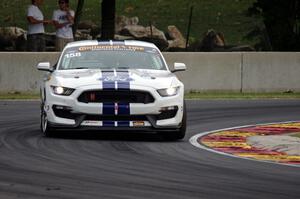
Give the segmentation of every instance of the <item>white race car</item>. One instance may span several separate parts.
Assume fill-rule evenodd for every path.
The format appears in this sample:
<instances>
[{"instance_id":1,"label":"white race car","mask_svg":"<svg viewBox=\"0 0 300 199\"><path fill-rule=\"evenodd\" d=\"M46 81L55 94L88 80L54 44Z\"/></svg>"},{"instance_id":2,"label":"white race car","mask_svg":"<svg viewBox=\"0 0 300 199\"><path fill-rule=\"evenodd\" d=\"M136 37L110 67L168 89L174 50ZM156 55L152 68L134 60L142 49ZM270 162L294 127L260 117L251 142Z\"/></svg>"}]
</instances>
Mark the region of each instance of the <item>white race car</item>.
<instances>
[{"instance_id":1,"label":"white race car","mask_svg":"<svg viewBox=\"0 0 300 199\"><path fill-rule=\"evenodd\" d=\"M49 62L42 62L37 65L38 70L48 71L41 86L41 129L45 136L50 136L55 130L62 129L90 129L107 131L116 130L136 130L161 133L169 139L180 139L184 138L186 129L186 112L184 98L184 85L177 78L174 74L175 71L182 71L186 69L185 63L174 63L174 71L170 71L160 51L154 44L138 41L112 41L102 42L95 40L93 41L81 41L69 43L64 49L56 65L51 67Z\"/></svg>"}]
</instances>

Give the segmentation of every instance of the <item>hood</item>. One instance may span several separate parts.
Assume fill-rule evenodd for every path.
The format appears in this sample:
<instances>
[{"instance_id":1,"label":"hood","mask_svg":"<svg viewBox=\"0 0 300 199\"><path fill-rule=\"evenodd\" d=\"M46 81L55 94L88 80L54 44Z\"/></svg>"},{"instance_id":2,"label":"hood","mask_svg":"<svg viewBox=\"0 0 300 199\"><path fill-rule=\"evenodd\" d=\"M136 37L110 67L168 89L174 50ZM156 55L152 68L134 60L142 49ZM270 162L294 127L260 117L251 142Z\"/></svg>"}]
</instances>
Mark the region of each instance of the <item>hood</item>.
<instances>
[{"instance_id":1,"label":"hood","mask_svg":"<svg viewBox=\"0 0 300 199\"><path fill-rule=\"evenodd\" d=\"M104 82L128 82L132 86L137 85L135 86L140 86L151 87L157 89L167 88L170 87L173 81L176 76L172 73L168 71L164 70L148 70L140 69L118 70L107 70L85 69L81 69L79 70L65 70L55 71L53 74L52 79L59 85L67 87L75 88L83 86L92 85L98 85Z\"/></svg>"}]
</instances>

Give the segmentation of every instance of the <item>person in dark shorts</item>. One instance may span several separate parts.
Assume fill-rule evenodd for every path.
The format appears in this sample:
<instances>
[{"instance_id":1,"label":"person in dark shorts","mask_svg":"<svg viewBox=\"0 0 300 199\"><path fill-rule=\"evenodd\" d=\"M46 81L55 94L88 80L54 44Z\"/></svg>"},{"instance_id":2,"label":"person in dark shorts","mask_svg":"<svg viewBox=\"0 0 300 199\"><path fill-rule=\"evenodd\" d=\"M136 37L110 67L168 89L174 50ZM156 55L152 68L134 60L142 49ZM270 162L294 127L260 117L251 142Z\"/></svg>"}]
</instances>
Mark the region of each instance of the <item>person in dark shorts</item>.
<instances>
[{"instance_id":1,"label":"person in dark shorts","mask_svg":"<svg viewBox=\"0 0 300 199\"><path fill-rule=\"evenodd\" d=\"M27 38L27 50L30 51L45 51L45 39L44 35L45 31L44 29L44 25L50 24L53 22L50 20L44 20L44 18L43 14L40 9L39 6L41 6L43 2L43 0L31 0L32 4L28 7L27 12L28 27Z\"/></svg>"},{"instance_id":2,"label":"person in dark shorts","mask_svg":"<svg viewBox=\"0 0 300 199\"><path fill-rule=\"evenodd\" d=\"M74 40L73 36L72 25L74 24L74 20L75 12L69 8L69 0L58 0L59 8L53 12L53 18L52 16L53 23L56 29L56 40L55 44L56 48L56 51L62 51L66 44L73 41Z\"/></svg>"}]
</instances>

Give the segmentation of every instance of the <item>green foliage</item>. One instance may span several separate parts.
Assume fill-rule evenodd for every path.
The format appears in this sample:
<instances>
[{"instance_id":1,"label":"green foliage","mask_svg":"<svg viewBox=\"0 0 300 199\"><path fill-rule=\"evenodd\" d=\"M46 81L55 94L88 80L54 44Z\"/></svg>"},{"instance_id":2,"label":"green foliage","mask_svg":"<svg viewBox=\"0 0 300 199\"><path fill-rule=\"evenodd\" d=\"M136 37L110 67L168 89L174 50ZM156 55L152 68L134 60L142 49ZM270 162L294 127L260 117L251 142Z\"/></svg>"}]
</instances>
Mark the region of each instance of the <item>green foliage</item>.
<instances>
[{"instance_id":1,"label":"green foliage","mask_svg":"<svg viewBox=\"0 0 300 199\"><path fill-rule=\"evenodd\" d=\"M299 99L300 97L300 93L245 93L233 92L215 91L201 92L193 91L188 92L190 93L186 93L185 97L188 99Z\"/></svg>"},{"instance_id":2,"label":"green foliage","mask_svg":"<svg viewBox=\"0 0 300 199\"><path fill-rule=\"evenodd\" d=\"M258 36L262 46L261 46L263 50L286 51L300 51L300 29L299 25L300 9L300 0L271 0L257 0L249 10L249 14L256 16L263 16L263 26L262 26L251 32L248 36ZM267 44L264 47L263 44Z\"/></svg>"},{"instance_id":3,"label":"green foliage","mask_svg":"<svg viewBox=\"0 0 300 199\"><path fill-rule=\"evenodd\" d=\"M190 6L194 6L191 30L191 37L193 37L201 40L205 32L209 29L213 29L218 32L222 32L224 33L227 44L248 44L252 42L244 38L247 32L251 29L255 23L252 18L246 16L247 10L252 4L254 0L208 0L171 0L154 0L150 1L144 0L119 0L117 3L117 14L124 14L130 16L139 16L141 24L148 25L150 21L156 26L165 31L168 25L176 25L183 34L185 35L187 31L188 19L190 10Z\"/></svg>"},{"instance_id":4,"label":"green foliage","mask_svg":"<svg viewBox=\"0 0 300 199\"><path fill-rule=\"evenodd\" d=\"M254 0L187 0L121 0L117 0L116 5L117 15L138 16L141 24L146 26L151 22L160 29L165 31L168 25L176 25L184 35L187 33L188 18L190 10L190 6L194 6L193 16L190 36L198 40L202 39L204 33L209 29L213 29L224 33L227 44L253 44L252 39L243 38L249 31L253 29L256 24L255 19L246 16L247 9L256 1ZM2 0L0 4L2 9L0 15L0 26L18 26L26 29L27 25L26 17L26 9L31 0ZM100 25L101 11L100 4L102 0L85 0L85 4L81 20L90 20ZM57 8L57 0L44 0L44 4L42 10L47 19L51 19L53 10ZM77 0L70 0L70 4L71 8L76 9ZM50 32L55 28L47 26L46 30Z\"/></svg>"}]
</instances>

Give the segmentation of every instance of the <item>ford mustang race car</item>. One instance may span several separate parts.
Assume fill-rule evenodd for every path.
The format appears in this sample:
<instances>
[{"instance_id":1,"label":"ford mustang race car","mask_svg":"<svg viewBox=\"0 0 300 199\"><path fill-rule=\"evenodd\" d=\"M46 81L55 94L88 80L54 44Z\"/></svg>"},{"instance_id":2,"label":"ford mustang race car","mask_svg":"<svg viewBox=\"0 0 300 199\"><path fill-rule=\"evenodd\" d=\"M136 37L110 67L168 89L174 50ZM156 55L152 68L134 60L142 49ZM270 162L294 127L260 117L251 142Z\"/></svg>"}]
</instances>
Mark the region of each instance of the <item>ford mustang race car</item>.
<instances>
[{"instance_id":1,"label":"ford mustang race car","mask_svg":"<svg viewBox=\"0 0 300 199\"><path fill-rule=\"evenodd\" d=\"M177 71L182 71L186 69L185 63L174 63L174 69L170 71L160 51L154 44L138 41L106 41L108 42L93 40L95 41L78 41L67 44L60 56L55 66L50 66L50 62L42 62L37 65L38 70L47 71L41 85L41 130L45 136L49 136L58 129L78 129L111 131L114 130L137 130L147 132L155 132L160 133L168 139L181 139L185 136L186 126L186 113L184 99L184 86L173 73Z\"/></svg>"}]
</instances>

